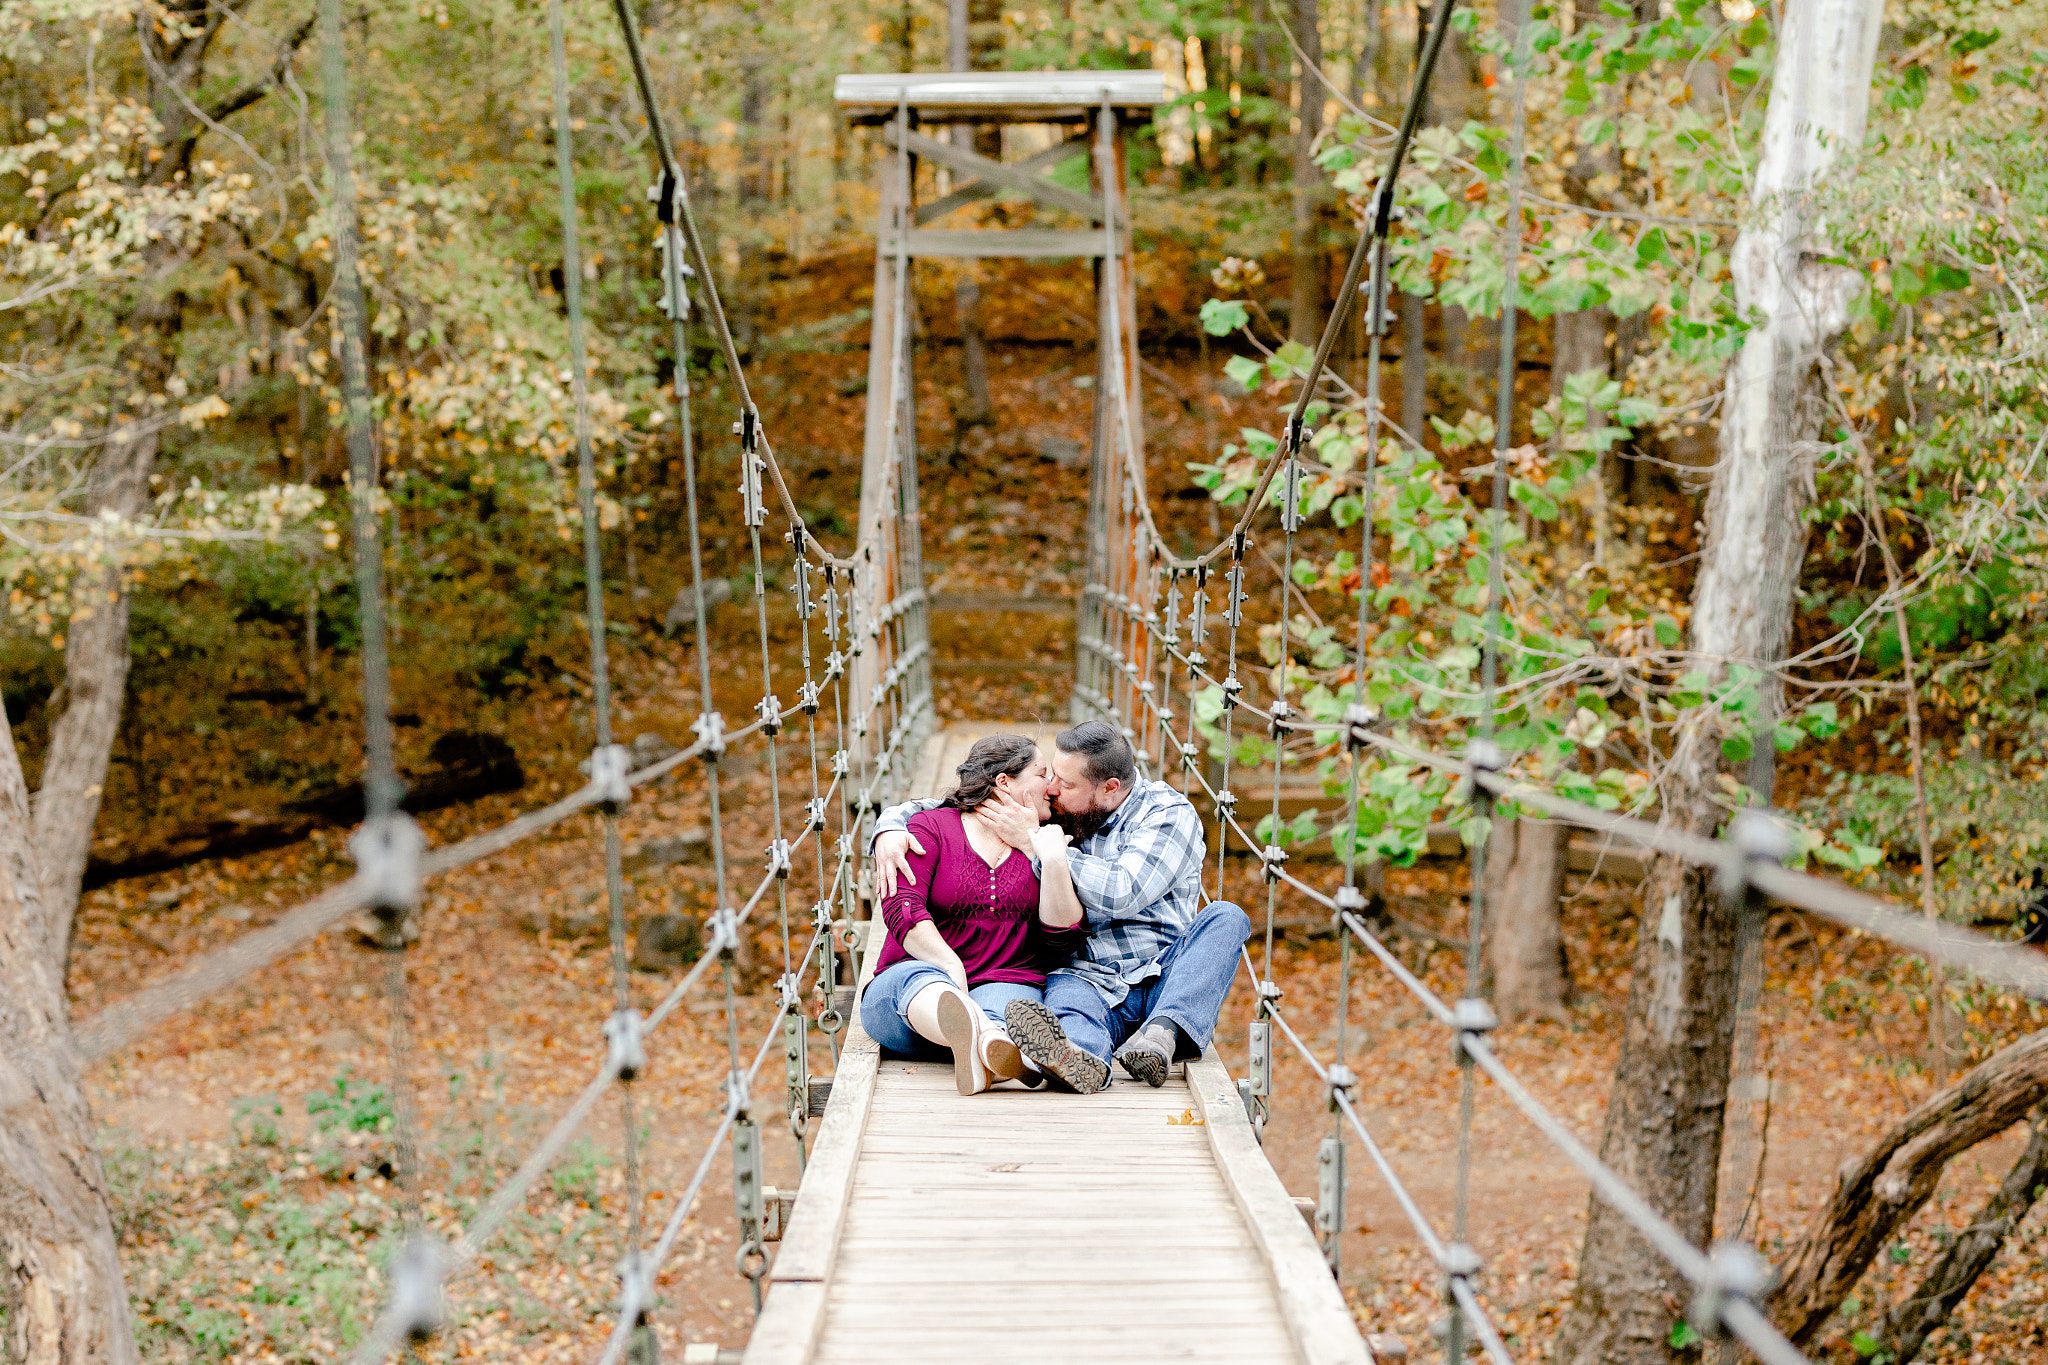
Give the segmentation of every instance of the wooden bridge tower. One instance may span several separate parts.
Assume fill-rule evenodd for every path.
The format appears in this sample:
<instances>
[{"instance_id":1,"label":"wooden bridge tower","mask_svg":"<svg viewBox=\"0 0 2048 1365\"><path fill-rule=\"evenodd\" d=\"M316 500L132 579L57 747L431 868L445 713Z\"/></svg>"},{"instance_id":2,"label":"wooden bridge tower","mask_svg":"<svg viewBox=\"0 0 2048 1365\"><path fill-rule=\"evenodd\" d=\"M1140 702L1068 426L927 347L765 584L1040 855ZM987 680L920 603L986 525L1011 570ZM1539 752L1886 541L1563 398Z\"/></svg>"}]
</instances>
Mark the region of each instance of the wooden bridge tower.
<instances>
[{"instance_id":1,"label":"wooden bridge tower","mask_svg":"<svg viewBox=\"0 0 2048 1365\"><path fill-rule=\"evenodd\" d=\"M869 579L858 587L860 652L850 663L851 696L856 715L872 706L875 719L854 729L857 763L888 762L890 774L908 778L931 724L928 629L919 536L914 367L909 308L915 259L1013 257L1088 261L1096 282L1098 343L1088 544L1090 582L1131 595L1143 579L1136 548L1112 509L1143 496L1143 437L1125 134L1167 99L1160 72L1118 71L842 75L835 86L836 103L850 122L878 127L891 153L882 168L857 552ZM932 227L973 202L1015 194L1077 221L1074 227L1003 230ZM1049 125L1057 131L1053 145L1016 163L990 159L950 140L947 125ZM1121 683L1104 660L1088 655L1077 659L1076 716L1107 712L1105 692ZM929 160L953 173L952 191L923 206L916 202L918 160ZM1083 195L1045 177L1080 154L1089 157L1091 193ZM1091 595L1080 604L1079 638L1099 636L1101 600ZM899 782L884 781L880 790L901 793Z\"/></svg>"}]
</instances>

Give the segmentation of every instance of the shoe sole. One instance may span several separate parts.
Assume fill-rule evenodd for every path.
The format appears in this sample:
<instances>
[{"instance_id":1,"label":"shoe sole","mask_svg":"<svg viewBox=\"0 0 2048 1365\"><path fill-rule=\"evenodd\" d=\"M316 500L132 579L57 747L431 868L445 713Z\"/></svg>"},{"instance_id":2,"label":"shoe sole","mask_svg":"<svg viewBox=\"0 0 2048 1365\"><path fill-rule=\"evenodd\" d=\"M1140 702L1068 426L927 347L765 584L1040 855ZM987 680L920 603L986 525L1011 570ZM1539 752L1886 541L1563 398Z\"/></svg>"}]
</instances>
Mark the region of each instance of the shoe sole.
<instances>
[{"instance_id":1,"label":"shoe sole","mask_svg":"<svg viewBox=\"0 0 2048 1365\"><path fill-rule=\"evenodd\" d=\"M1050 1076L1056 1078L1080 1094L1093 1094L1105 1088L1109 1079L1109 1067L1070 1043L1053 1012L1040 1002L1028 1000L1010 1002L1005 1011L1006 1024L1019 1049Z\"/></svg>"},{"instance_id":2,"label":"shoe sole","mask_svg":"<svg viewBox=\"0 0 2048 1365\"><path fill-rule=\"evenodd\" d=\"M999 1035L990 1038L986 1044L987 1068L992 1080L1026 1080L1026 1068L1019 1049L1013 1042Z\"/></svg>"},{"instance_id":3,"label":"shoe sole","mask_svg":"<svg viewBox=\"0 0 2048 1365\"><path fill-rule=\"evenodd\" d=\"M1131 1077L1153 1088L1163 1087L1171 1063L1160 1054L1144 1048L1131 1048L1116 1054L1116 1060Z\"/></svg>"},{"instance_id":4,"label":"shoe sole","mask_svg":"<svg viewBox=\"0 0 2048 1365\"><path fill-rule=\"evenodd\" d=\"M989 1089L989 1073L980 1057L979 1034L974 1017L978 1010L957 994L948 993L938 1003L938 1023L953 1054L956 1086L960 1095L970 1096Z\"/></svg>"}]
</instances>

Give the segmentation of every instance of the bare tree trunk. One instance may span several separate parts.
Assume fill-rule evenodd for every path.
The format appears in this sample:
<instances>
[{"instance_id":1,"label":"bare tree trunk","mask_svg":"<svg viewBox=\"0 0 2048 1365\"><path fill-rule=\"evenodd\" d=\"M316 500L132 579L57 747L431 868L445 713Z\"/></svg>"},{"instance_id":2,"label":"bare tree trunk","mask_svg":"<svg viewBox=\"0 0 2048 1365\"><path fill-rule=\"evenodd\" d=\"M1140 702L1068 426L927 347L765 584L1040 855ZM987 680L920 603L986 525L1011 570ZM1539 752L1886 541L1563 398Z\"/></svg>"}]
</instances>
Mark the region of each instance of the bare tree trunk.
<instances>
[{"instance_id":1,"label":"bare tree trunk","mask_svg":"<svg viewBox=\"0 0 2048 1365\"><path fill-rule=\"evenodd\" d=\"M1825 264L1824 244L1812 240L1807 193L1842 151L1862 146L1881 9L1873 0L1792 0L1786 7L1749 218L1731 257L1739 308L1762 316L1728 371L1716 480L1707 505L1705 545L1695 589L1691 644L1698 665L1724 677L1730 664L1764 665L1782 656L1805 539L1812 443L1821 413L1814 377L1820 349L1844 327L1852 273ZM1603 1135L1602 1157L1696 1245L1711 1238L1734 1028L1735 922L1722 908L1710 872L1661 857L1647 878L1624 1037ZM1681 1278L1609 1206L1592 1201L1573 1306L1560 1335L1556 1359L1569 1365L1636 1365L1669 1360L1668 1327L1689 1293ZM1711 706L1687 717L1674 750L1665 797L1666 821L1689 834L1713 833L1726 813L1717 780L1725 767Z\"/></svg>"},{"instance_id":2,"label":"bare tree trunk","mask_svg":"<svg viewBox=\"0 0 2048 1365\"><path fill-rule=\"evenodd\" d=\"M1520 819L1512 859L1500 898L1489 902L1498 908L1488 948L1494 981L1493 1002L1503 1023L1534 1018L1569 1021L1566 1003L1567 982L1560 922L1560 904L1564 889L1570 828L1562 822Z\"/></svg>"},{"instance_id":3,"label":"bare tree trunk","mask_svg":"<svg viewBox=\"0 0 2048 1365\"><path fill-rule=\"evenodd\" d=\"M1305 57L1299 80L1295 84L1298 105L1292 171L1292 296L1289 325L1291 339L1313 348L1321 334L1324 290L1322 255L1317 238L1316 217L1320 172L1313 159L1314 144L1320 133L1325 90L1318 77L1322 56L1317 0L1293 0L1295 40Z\"/></svg>"},{"instance_id":4,"label":"bare tree trunk","mask_svg":"<svg viewBox=\"0 0 2048 1365\"><path fill-rule=\"evenodd\" d=\"M980 315L980 293L975 275L977 262L966 261L955 287L955 317L961 336L964 393L956 422L962 427L989 423L993 412L984 335ZM954 71L990 68L1001 45L1000 0L948 0L948 65ZM1000 158L1000 129L994 125L972 126L960 125L954 131L955 144L966 143L985 156Z\"/></svg>"},{"instance_id":5,"label":"bare tree trunk","mask_svg":"<svg viewBox=\"0 0 2048 1365\"><path fill-rule=\"evenodd\" d=\"M26 788L10 729L0 724L0 1333L0 1347L9 1359L31 1365L126 1365L137 1360L121 1268L70 1026L61 968L46 948L47 914L40 902L40 874Z\"/></svg>"},{"instance_id":6,"label":"bare tree trunk","mask_svg":"<svg viewBox=\"0 0 2048 1365\"><path fill-rule=\"evenodd\" d=\"M1554 318L1551 394L1561 395L1565 378L1587 370L1597 370L1604 374L1609 371L1609 354L1605 339L1606 330L1612 323L1612 314L1605 307L1558 314Z\"/></svg>"},{"instance_id":7,"label":"bare tree trunk","mask_svg":"<svg viewBox=\"0 0 2048 1365\"><path fill-rule=\"evenodd\" d=\"M40 875L41 949L63 982L72 925L113 746L118 735L130 662L129 625L130 602L123 569L118 565L99 576L94 599L69 623L65 643L67 707L53 729L34 810L34 828ZM157 447L155 434L129 442L109 444L102 454L92 510L133 517L144 505Z\"/></svg>"},{"instance_id":8,"label":"bare tree trunk","mask_svg":"<svg viewBox=\"0 0 2048 1365\"><path fill-rule=\"evenodd\" d=\"M1951 1159L2014 1126L2048 1099L2048 1031L2040 1031L2006 1047L1893 1124L1866 1154L1840 1168L1830 1200L1816 1211L1800 1239L1786 1257L1780 1281L1763 1305L1775 1323L1796 1345L1807 1341L1833 1314L1879 1252L1932 1195Z\"/></svg>"},{"instance_id":9,"label":"bare tree trunk","mask_svg":"<svg viewBox=\"0 0 2048 1365\"><path fill-rule=\"evenodd\" d=\"M1402 341L1401 361L1401 425L1411 439L1419 443L1425 434L1427 393L1426 319L1424 299L1417 295L1404 293L1401 297Z\"/></svg>"},{"instance_id":10,"label":"bare tree trunk","mask_svg":"<svg viewBox=\"0 0 2048 1365\"><path fill-rule=\"evenodd\" d=\"M741 59L741 94L738 119L741 156L735 185L741 235L737 286L727 306L732 316L734 338L742 353L750 352L759 339L763 308L769 288L766 253L761 239L772 191L772 162L767 149L765 131L770 93L767 57L751 53Z\"/></svg>"}]
</instances>

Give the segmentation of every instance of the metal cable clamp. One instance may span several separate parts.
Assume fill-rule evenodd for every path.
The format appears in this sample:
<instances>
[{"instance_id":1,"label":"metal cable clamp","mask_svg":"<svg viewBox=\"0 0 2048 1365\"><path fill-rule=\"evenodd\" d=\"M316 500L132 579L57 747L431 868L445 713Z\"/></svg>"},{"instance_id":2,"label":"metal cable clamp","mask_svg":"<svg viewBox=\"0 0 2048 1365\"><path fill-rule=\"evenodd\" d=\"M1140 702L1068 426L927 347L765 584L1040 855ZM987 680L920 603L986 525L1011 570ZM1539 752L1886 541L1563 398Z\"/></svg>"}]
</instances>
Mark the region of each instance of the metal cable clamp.
<instances>
[{"instance_id":1,"label":"metal cable clamp","mask_svg":"<svg viewBox=\"0 0 2048 1365\"><path fill-rule=\"evenodd\" d=\"M654 1303L654 1280L651 1267L637 1248L627 1253L615 1270L620 1282L619 1316L630 1317L636 1326L644 1322Z\"/></svg>"},{"instance_id":2,"label":"metal cable clamp","mask_svg":"<svg viewBox=\"0 0 2048 1365\"><path fill-rule=\"evenodd\" d=\"M704 746L703 756L706 762L716 763L726 750L725 727L721 712L707 711L698 716L690 728Z\"/></svg>"},{"instance_id":3,"label":"metal cable clamp","mask_svg":"<svg viewBox=\"0 0 2048 1365\"><path fill-rule=\"evenodd\" d=\"M1782 824L1761 810L1744 809L1737 812L1730 824L1725 842L1731 852L1716 871L1716 882L1725 910L1732 911L1741 905L1751 890L1750 869L1755 863L1766 862L1781 865L1790 859L1794 851L1792 840Z\"/></svg>"},{"instance_id":4,"label":"metal cable clamp","mask_svg":"<svg viewBox=\"0 0 2048 1365\"><path fill-rule=\"evenodd\" d=\"M708 918L709 936L704 949L707 954L729 953L737 947L739 940L737 915L730 907L722 907L713 912Z\"/></svg>"},{"instance_id":5,"label":"metal cable clamp","mask_svg":"<svg viewBox=\"0 0 2048 1365\"><path fill-rule=\"evenodd\" d=\"M1464 794L1469 802L1492 801L1492 791L1480 775L1498 773L1505 767L1505 758L1497 744L1487 736L1477 736L1468 740L1463 757L1469 771L1464 784Z\"/></svg>"},{"instance_id":6,"label":"metal cable clamp","mask_svg":"<svg viewBox=\"0 0 2048 1365\"><path fill-rule=\"evenodd\" d=\"M631 801L631 786L627 779L632 765L632 752L623 745L612 744L596 747L582 766L589 778L588 787L595 804L608 813L613 813Z\"/></svg>"},{"instance_id":7,"label":"metal cable clamp","mask_svg":"<svg viewBox=\"0 0 2048 1365\"><path fill-rule=\"evenodd\" d=\"M1347 752L1355 753L1368 747L1371 741L1372 728L1378 723L1379 717L1371 708L1359 702L1352 702L1345 707L1341 722L1344 746Z\"/></svg>"},{"instance_id":8,"label":"metal cable clamp","mask_svg":"<svg viewBox=\"0 0 2048 1365\"><path fill-rule=\"evenodd\" d=\"M754 708L761 720L762 733L772 737L779 733L782 728L782 709L778 699L773 693L763 697Z\"/></svg>"},{"instance_id":9,"label":"metal cable clamp","mask_svg":"<svg viewBox=\"0 0 2048 1365\"><path fill-rule=\"evenodd\" d=\"M369 820L350 837L348 847L357 864L356 878L362 887L363 903L377 915L379 947L390 949L404 948L403 920L419 903L420 859L425 847L425 836L411 816L399 811Z\"/></svg>"},{"instance_id":10,"label":"metal cable clamp","mask_svg":"<svg viewBox=\"0 0 2048 1365\"><path fill-rule=\"evenodd\" d=\"M1283 700L1276 700L1272 706L1269 717L1269 733L1276 741L1283 740L1291 728L1290 719L1296 712Z\"/></svg>"},{"instance_id":11,"label":"metal cable clamp","mask_svg":"<svg viewBox=\"0 0 2048 1365\"><path fill-rule=\"evenodd\" d=\"M643 1017L637 1010L623 1009L615 1012L605 1020L602 1030L607 1042L607 1067L620 1081L633 1082L647 1067L643 1030Z\"/></svg>"},{"instance_id":12,"label":"metal cable clamp","mask_svg":"<svg viewBox=\"0 0 2048 1365\"><path fill-rule=\"evenodd\" d=\"M1242 589L1245 579L1244 566L1240 563L1234 565L1226 574L1226 588L1224 617L1228 625L1235 627L1241 625L1243 618L1243 606L1250 598Z\"/></svg>"},{"instance_id":13,"label":"metal cable clamp","mask_svg":"<svg viewBox=\"0 0 2048 1365\"><path fill-rule=\"evenodd\" d=\"M1739 1242L1724 1241L1715 1244L1708 1254L1709 1270L1706 1281L1698 1289L1687 1308L1687 1321L1701 1336L1718 1340L1729 1334L1724 1308L1731 1298L1752 1304L1772 1286L1774 1273L1770 1265L1751 1248Z\"/></svg>"},{"instance_id":14,"label":"metal cable clamp","mask_svg":"<svg viewBox=\"0 0 2048 1365\"><path fill-rule=\"evenodd\" d=\"M421 1236L408 1243L390 1265L389 1277L390 1291L388 1316L403 1338L422 1342L440 1332L446 1324L444 1288L447 1270L445 1256L439 1243Z\"/></svg>"},{"instance_id":15,"label":"metal cable clamp","mask_svg":"<svg viewBox=\"0 0 2048 1365\"><path fill-rule=\"evenodd\" d=\"M1269 883L1277 883L1282 877L1282 867L1289 859L1287 852L1276 843L1267 845L1261 850L1260 855L1265 880Z\"/></svg>"},{"instance_id":16,"label":"metal cable clamp","mask_svg":"<svg viewBox=\"0 0 2048 1365\"><path fill-rule=\"evenodd\" d=\"M791 876L792 864L791 851L789 841L785 839L774 839L767 849L768 871L780 879L786 880Z\"/></svg>"},{"instance_id":17,"label":"metal cable clamp","mask_svg":"<svg viewBox=\"0 0 2048 1365\"><path fill-rule=\"evenodd\" d=\"M1457 1034L1455 1050L1457 1063L1462 1066L1470 1066L1473 1060L1466 1044L1468 1039L1483 1036L1498 1027L1498 1017L1489 1002L1478 996L1465 996L1453 1001L1450 1024Z\"/></svg>"}]
</instances>

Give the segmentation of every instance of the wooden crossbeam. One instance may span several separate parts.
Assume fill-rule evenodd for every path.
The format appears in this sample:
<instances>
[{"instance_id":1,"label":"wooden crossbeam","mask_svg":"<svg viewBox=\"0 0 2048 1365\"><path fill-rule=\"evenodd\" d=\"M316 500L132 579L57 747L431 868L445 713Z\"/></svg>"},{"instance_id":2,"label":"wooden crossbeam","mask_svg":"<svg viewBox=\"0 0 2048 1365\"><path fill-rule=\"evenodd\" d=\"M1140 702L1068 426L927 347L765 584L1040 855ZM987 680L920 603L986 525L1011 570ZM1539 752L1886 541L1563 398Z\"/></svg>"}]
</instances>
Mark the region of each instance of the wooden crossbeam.
<instances>
[{"instance_id":1,"label":"wooden crossbeam","mask_svg":"<svg viewBox=\"0 0 2048 1365\"><path fill-rule=\"evenodd\" d=\"M1162 72L1150 69L1108 71L904 73L840 74L835 83L835 103L850 121L871 123L892 120L901 104L907 104L923 122L1036 123L1079 121L1087 118L1107 100L1126 124L1146 121L1154 107L1168 102Z\"/></svg>"},{"instance_id":2,"label":"wooden crossbeam","mask_svg":"<svg viewBox=\"0 0 2048 1365\"><path fill-rule=\"evenodd\" d=\"M977 180L955 188L951 193L917 210L916 225L921 227L969 204L993 197L999 187L987 181ZM1007 168L1013 171L1030 175L1049 170L1087 151L1088 139L1085 134L1069 138Z\"/></svg>"},{"instance_id":3,"label":"wooden crossbeam","mask_svg":"<svg viewBox=\"0 0 2048 1365\"><path fill-rule=\"evenodd\" d=\"M890 139L914 154L976 177L983 182L1018 191L1043 204L1073 213L1091 222L1103 221L1101 206L1089 197L1057 185L1029 172L980 155L970 150L905 129L893 122L886 128Z\"/></svg>"},{"instance_id":4,"label":"wooden crossbeam","mask_svg":"<svg viewBox=\"0 0 2048 1365\"><path fill-rule=\"evenodd\" d=\"M1107 251L1102 231L1013 230L944 230L914 229L906 234L907 255L915 258L946 257L1088 258L1103 257ZM899 241L892 235L879 242L880 257L887 259L896 255Z\"/></svg>"}]
</instances>

